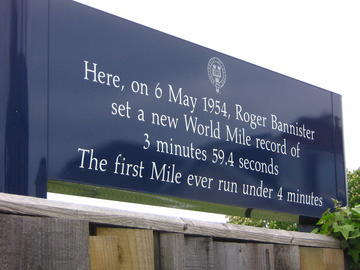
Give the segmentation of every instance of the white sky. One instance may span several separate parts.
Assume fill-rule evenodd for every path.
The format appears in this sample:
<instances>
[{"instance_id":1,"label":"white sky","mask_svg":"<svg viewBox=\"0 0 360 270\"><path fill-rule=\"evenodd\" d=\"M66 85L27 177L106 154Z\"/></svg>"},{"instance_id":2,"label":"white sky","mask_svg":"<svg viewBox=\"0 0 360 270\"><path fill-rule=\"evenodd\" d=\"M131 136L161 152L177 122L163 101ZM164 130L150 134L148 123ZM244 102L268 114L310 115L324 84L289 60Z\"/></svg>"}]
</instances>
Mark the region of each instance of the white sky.
<instances>
[{"instance_id":1,"label":"white sky","mask_svg":"<svg viewBox=\"0 0 360 270\"><path fill-rule=\"evenodd\" d=\"M303 0L299 1L279 0L253 0L249 1L237 0L208 0L204 1L184 0L179 1L159 0L131 0L126 1L110 0L77 0L80 2L144 25L221 52L340 94L343 96L344 135L346 160L346 168L352 170L360 167L360 123L358 119L360 112L360 2L356 0L344 0L340 1L326 0Z\"/></svg>"}]
</instances>

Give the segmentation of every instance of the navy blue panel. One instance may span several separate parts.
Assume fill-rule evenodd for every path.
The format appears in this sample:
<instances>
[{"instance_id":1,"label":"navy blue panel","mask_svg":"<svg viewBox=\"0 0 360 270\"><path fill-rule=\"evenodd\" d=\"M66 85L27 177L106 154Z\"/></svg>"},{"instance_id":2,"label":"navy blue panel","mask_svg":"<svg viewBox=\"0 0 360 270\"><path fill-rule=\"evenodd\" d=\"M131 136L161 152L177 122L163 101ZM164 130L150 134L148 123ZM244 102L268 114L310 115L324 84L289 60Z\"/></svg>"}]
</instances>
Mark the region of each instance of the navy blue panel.
<instances>
[{"instance_id":1,"label":"navy blue panel","mask_svg":"<svg viewBox=\"0 0 360 270\"><path fill-rule=\"evenodd\" d=\"M12 1L0 1L0 32L3 38L0 39L0 60L2 64L0 71L0 191L4 191L6 183L5 178L5 144L5 137L6 131L5 127L6 123L6 110L8 102L8 98L10 89L10 77L11 61L10 57L11 45L13 43L11 33L12 22L11 21L11 5Z\"/></svg>"},{"instance_id":2,"label":"navy blue panel","mask_svg":"<svg viewBox=\"0 0 360 270\"><path fill-rule=\"evenodd\" d=\"M24 1L20 0L12 1L5 0L1 2L2 36L2 44L1 57L2 63L1 74L1 98L0 102L1 108L0 150L1 155L0 162L0 191L12 193L45 197L47 176L46 162L47 156L47 108L48 34L48 2L44 0L38 0Z\"/></svg>"},{"instance_id":3,"label":"navy blue panel","mask_svg":"<svg viewBox=\"0 0 360 270\"><path fill-rule=\"evenodd\" d=\"M336 174L337 194L337 198L343 205L347 205L347 188L346 183L344 180L346 174L345 165L344 155L343 132L342 107L341 100L341 96L337 94L333 93L332 95L333 101L333 110L334 132L334 146L335 166Z\"/></svg>"},{"instance_id":4,"label":"navy blue panel","mask_svg":"<svg viewBox=\"0 0 360 270\"><path fill-rule=\"evenodd\" d=\"M332 206L331 197L346 201L341 129L341 111L339 98L330 92L217 52L82 5L71 1L52 1L50 8L50 43L49 146L49 178L55 179L179 197L243 207L267 209L317 217L327 208ZM221 108L226 103L227 113L216 114L204 111L204 98L216 101ZM189 117L203 125L209 126L207 135L201 135L205 127L199 125L197 133L187 129L186 122ZM250 136L250 146L229 141L231 136L227 132L227 126L232 134L236 128L239 134L238 141ZM286 153L275 153L261 149L266 146L266 139L279 144L279 151L286 148ZM279 121L292 125L296 133L306 133L308 137L279 131ZM169 182L153 179L165 163L164 172L169 173ZM177 93L181 87L182 102L169 102L171 90ZM243 113L248 112L258 116L256 126L241 120L250 115ZM147 90L142 95L131 90L137 86L137 82L146 84ZM216 160L218 151L225 153L226 159L222 163ZM155 95L157 85L161 87L163 96L159 99ZM178 123L176 128L169 127L168 116ZM153 113L157 113L163 119L156 125ZM92 70L96 68L97 76L101 70L105 73L94 79ZM190 175L206 177L196 185L196 179ZM249 186L256 186L255 195L245 195L253 189ZM240 105L242 109L236 120L235 112ZM193 109L190 97L198 99ZM296 156L291 158L291 148ZM132 164L127 174L127 164ZM144 122L140 110L144 110ZM119 76L114 83L113 76Z\"/></svg>"},{"instance_id":5,"label":"navy blue panel","mask_svg":"<svg viewBox=\"0 0 360 270\"><path fill-rule=\"evenodd\" d=\"M281 211L306 216L319 217L326 208L332 207L332 197L346 203L346 193L342 127L341 98L336 94L143 26L67 0L48 0L14 1L6 0L1 2L1 60L5 67L0 70L0 191L45 197L47 179L61 180L237 206Z\"/></svg>"}]
</instances>

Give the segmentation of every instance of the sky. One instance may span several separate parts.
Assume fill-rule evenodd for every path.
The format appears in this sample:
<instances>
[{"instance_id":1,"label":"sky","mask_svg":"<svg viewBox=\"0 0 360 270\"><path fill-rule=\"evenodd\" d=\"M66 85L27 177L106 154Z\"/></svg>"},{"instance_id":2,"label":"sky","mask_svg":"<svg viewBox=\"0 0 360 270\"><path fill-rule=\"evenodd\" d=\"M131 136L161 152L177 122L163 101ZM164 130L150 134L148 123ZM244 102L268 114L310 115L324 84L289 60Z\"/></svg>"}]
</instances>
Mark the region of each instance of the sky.
<instances>
[{"instance_id":1,"label":"sky","mask_svg":"<svg viewBox=\"0 0 360 270\"><path fill-rule=\"evenodd\" d=\"M346 168L351 171L360 167L360 129L359 125L360 107L359 103L360 95L360 40L359 36L360 20L360 6L359 1L307 0L296 1L282 0L263 1L255 0L248 1L212 0L203 1L185 0L179 1L157 0L148 1L142 0L121 1L115 0L78 0L78 2L103 10L107 12L215 50L291 77L337 93L342 95L343 101L344 135Z\"/></svg>"}]
</instances>

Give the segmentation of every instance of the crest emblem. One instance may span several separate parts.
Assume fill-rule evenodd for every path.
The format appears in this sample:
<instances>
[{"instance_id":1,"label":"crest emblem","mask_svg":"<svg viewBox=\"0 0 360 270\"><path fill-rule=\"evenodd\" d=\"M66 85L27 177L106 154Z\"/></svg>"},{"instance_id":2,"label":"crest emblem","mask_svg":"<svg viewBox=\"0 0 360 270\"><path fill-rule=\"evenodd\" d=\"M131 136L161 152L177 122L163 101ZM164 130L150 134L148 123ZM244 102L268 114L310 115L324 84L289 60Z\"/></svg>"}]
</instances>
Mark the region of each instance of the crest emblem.
<instances>
[{"instance_id":1,"label":"crest emblem","mask_svg":"<svg viewBox=\"0 0 360 270\"><path fill-rule=\"evenodd\" d=\"M226 72L225 67L221 60L220 59L216 57L212 57L209 61L207 66L208 76L211 83L215 86L217 94L218 93L220 93L220 90L224 85L226 81Z\"/></svg>"}]
</instances>

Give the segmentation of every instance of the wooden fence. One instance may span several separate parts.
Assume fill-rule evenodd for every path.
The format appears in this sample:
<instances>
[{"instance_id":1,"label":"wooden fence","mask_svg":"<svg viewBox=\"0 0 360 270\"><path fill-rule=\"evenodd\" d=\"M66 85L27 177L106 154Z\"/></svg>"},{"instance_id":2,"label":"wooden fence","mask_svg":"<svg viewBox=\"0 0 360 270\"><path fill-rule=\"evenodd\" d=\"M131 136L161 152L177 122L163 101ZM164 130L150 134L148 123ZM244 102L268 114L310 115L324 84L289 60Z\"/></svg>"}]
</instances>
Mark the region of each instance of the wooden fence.
<instances>
[{"instance_id":1,"label":"wooden fence","mask_svg":"<svg viewBox=\"0 0 360 270\"><path fill-rule=\"evenodd\" d=\"M0 270L20 270L24 269L43 270L102 269L106 270L119 269L144 270L151 269L212 269L216 270L239 269L277 269L312 269L316 270L329 269L344 270L344 257L338 241L330 237L315 234L274 230L229 224L211 223L185 219L134 213L125 211L50 201L42 199L0 193Z\"/></svg>"}]
</instances>

